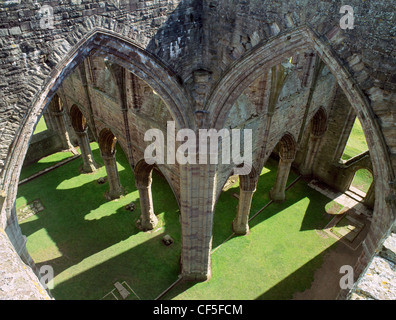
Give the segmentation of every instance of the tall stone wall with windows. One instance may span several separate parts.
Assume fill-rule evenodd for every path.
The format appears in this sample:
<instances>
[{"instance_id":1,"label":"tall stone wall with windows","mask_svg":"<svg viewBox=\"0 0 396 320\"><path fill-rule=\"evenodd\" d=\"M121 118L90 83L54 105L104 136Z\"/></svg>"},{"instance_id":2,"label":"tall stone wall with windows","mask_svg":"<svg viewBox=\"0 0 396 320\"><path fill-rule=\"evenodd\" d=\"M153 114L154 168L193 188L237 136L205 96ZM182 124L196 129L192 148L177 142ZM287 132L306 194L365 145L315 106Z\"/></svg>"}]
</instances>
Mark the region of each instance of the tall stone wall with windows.
<instances>
[{"instance_id":1,"label":"tall stone wall with windows","mask_svg":"<svg viewBox=\"0 0 396 320\"><path fill-rule=\"evenodd\" d=\"M347 2L354 10L354 29L340 29L340 2L333 0L274 1L266 0L231 1L191 0L121 0L103 1L97 0L33 1L7 0L0 4L0 186L3 193L1 204L0 228L8 232L12 239L1 238L0 247L9 248L9 239L18 248L23 242L12 212L14 205L20 172L36 122L62 83L88 56L105 55L147 83L162 99L169 112L179 125L193 129L233 127L244 125L244 120L266 138L262 146L256 146L254 160L262 161L288 129L294 132L297 142L302 142L311 117L319 106L330 106L332 88L337 83L341 93L335 95L333 107L351 106L362 124L369 147L376 187L376 200L371 231L364 243L364 250L355 271L360 274L367 266L395 218L396 194L396 135L395 130L396 74L394 39L396 31L393 1L351 1ZM184 273L196 279L207 279L210 275L211 228L216 200L222 183L228 176L228 168L191 165L167 171L178 176L172 182L180 192L183 233L182 261ZM32 293L30 297L38 297L36 283L29 278L30 271L11 249L9 258L0 260L0 270L6 269L10 264L26 274L21 286ZM248 93L257 79L258 92L265 92L257 117L241 119L238 115L238 104L243 104L243 93L256 105L262 97ZM258 78L298 53L294 82L275 73L275 78ZM26 293L1 286L8 298L24 298ZM263 123L269 123L268 115L274 116L274 137L269 136ZM331 122L344 121L348 115L347 109L342 109ZM326 175L325 168L317 161L316 172ZM301 106L292 105L291 95L301 100ZM302 83L301 92L296 92L292 83ZM128 142L120 131L120 140L125 146ZM343 148L334 143L334 154ZM319 69L319 59L327 66ZM19 270L11 279L18 279ZM260 128L258 119L264 120ZM338 142L345 138L341 133Z\"/></svg>"}]
</instances>

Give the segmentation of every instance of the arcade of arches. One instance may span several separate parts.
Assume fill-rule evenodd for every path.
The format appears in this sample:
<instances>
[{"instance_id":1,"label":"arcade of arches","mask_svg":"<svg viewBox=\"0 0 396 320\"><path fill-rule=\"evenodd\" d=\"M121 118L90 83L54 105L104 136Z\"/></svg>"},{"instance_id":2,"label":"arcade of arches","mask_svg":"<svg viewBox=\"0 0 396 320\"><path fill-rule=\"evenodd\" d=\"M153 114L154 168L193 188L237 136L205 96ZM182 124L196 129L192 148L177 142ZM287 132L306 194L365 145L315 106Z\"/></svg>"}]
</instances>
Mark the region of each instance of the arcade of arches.
<instances>
[{"instance_id":1,"label":"arcade of arches","mask_svg":"<svg viewBox=\"0 0 396 320\"><path fill-rule=\"evenodd\" d=\"M261 172L270 159L277 159L276 177L269 193L270 201L282 203L287 197L287 184L291 171L297 172L300 178L333 197L341 194L352 199L352 205L371 225L361 243L361 253L354 266L356 280L363 271L393 224L395 200L394 186L395 150L395 130L387 126L393 94L389 84L387 89L373 86L368 74L359 73L366 67L359 54L343 57L339 46L342 36L336 27L325 27L327 22L315 27L297 21L293 15L280 14L285 21L268 24L266 28L253 31L247 16L237 18L239 7L215 5L197 9L196 1L181 1L175 8L164 7L166 15L151 19L151 25L142 24L133 29L103 18L101 9L94 19L84 21L71 38L58 38L60 46L43 57L43 80L35 92L26 90L24 115L16 125L2 162L2 229L15 250L25 263L34 268L34 263L26 249L26 242L17 221L15 204L20 170L29 148L33 148L33 141L29 144L36 123L42 114L48 129L56 134L59 150L80 150L81 173L90 175L98 169L90 144L97 141L106 172L108 187L105 196L108 201L116 200L125 193L117 167L117 146L122 149L130 166L138 192L141 211L139 227L143 232L154 230L158 222L154 205L155 195L152 191L152 175L154 168L167 181L179 207L181 234L180 275L184 281L210 281L214 212L223 187L233 179L233 166L228 164L146 164L143 152L150 143L143 138L148 129L160 129L166 138L167 121L175 121L176 129L189 128L197 132L201 128L253 129L253 167L250 174L238 177L240 190L230 231L237 235L249 237L251 207ZM369 148L347 160L341 160L356 118L360 120ZM235 15L236 22L228 40L206 39L214 31L203 22L227 21ZM362 168L372 175L372 183L360 193L350 186ZM141 9L146 17L160 8L141 8L133 1L122 1L120 9L130 13ZM178 27L188 11L190 22ZM29 55L29 44L21 45L25 53ZM96 8L96 1L89 1L92 10ZM317 33L326 33L326 40ZM132 14L128 19L140 19ZM380 110L374 115L373 106ZM73 10L83 10L77 5ZM252 0L251 9L257 4ZM382 128L377 121L381 117Z\"/></svg>"}]
</instances>

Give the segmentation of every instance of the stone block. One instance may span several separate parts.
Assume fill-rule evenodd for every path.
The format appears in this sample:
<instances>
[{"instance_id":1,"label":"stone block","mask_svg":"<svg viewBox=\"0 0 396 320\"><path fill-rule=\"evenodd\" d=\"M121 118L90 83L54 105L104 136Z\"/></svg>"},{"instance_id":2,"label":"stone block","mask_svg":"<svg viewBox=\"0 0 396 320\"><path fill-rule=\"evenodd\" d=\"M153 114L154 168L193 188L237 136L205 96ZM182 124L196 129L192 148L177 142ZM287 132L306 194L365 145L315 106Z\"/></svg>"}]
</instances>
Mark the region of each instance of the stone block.
<instances>
[{"instance_id":1,"label":"stone block","mask_svg":"<svg viewBox=\"0 0 396 320\"><path fill-rule=\"evenodd\" d=\"M391 233L391 234L384 242L381 250L380 253L381 256L393 262L394 263L396 263L396 233Z\"/></svg>"},{"instance_id":2,"label":"stone block","mask_svg":"<svg viewBox=\"0 0 396 320\"><path fill-rule=\"evenodd\" d=\"M9 31L10 35L21 35L22 33L21 29L18 25L17 27L10 28Z\"/></svg>"}]
</instances>

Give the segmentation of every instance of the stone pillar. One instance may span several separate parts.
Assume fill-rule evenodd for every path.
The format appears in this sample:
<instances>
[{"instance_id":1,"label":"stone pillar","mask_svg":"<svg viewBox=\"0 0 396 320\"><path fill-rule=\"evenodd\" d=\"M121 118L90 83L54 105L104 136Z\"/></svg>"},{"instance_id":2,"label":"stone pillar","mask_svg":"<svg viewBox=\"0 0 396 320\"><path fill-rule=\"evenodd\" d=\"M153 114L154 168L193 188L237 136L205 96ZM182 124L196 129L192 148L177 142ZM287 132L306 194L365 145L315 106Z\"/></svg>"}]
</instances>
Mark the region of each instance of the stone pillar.
<instances>
[{"instance_id":1,"label":"stone pillar","mask_svg":"<svg viewBox=\"0 0 396 320\"><path fill-rule=\"evenodd\" d=\"M54 120L50 111L48 110L50 109L46 109L43 113L44 120L47 127L47 129L56 131L56 128L54 128Z\"/></svg>"},{"instance_id":2,"label":"stone pillar","mask_svg":"<svg viewBox=\"0 0 396 320\"><path fill-rule=\"evenodd\" d=\"M291 167L292 163L294 159L284 159L280 158L279 163L276 179L275 183L269 194L272 201L281 202L285 200L285 193L287 182Z\"/></svg>"},{"instance_id":3,"label":"stone pillar","mask_svg":"<svg viewBox=\"0 0 396 320\"><path fill-rule=\"evenodd\" d=\"M372 209L374 209L375 197L375 185L373 181L369 188L363 201L364 204L368 207Z\"/></svg>"},{"instance_id":4,"label":"stone pillar","mask_svg":"<svg viewBox=\"0 0 396 320\"><path fill-rule=\"evenodd\" d=\"M65 113L63 109L62 111L56 112L53 111L51 112L56 123L57 128L56 129L62 141L63 147L65 149L72 149L73 147L71 143L69 135L67 130L65 118Z\"/></svg>"},{"instance_id":5,"label":"stone pillar","mask_svg":"<svg viewBox=\"0 0 396 320\"><path fill-rule=\"evenodd\" d=\"M96 171L97 167L97 165L94 160L87 131L87 129L82 132L75 131L80 149L81 153L81 156L83 160L83 172L87 173L91 173Z\"/></svg>"},{"instance_id":6,"label":"stone pillar","mask_svg":"<svg viewBox=\"0 0 396 320\"><path fill-rule=\"evenodd\" d=\"M153 230L157 224L158 220L154 212L154 208L153 204L151 188L151 180L148 186L141 185L137 185L139 193L141 212L139 227L141 229L144 231Z\"/></svg>"},{"instance_id":7,"label":"stone pillar","mask_svg":"<svg viewBox=\"0 0 396 320\"><path fill-rule=\"evenodd\" d=\"M245 235L249 233L249 218L251 206L252 199L256 188L259 176L253 168L250 174L239 177L240 183L240 192L236 218L234 220L232 224L232 228L234 233L238 235Z\"/></svg>"},{"instance_id":8,"label":"stone pillar","mask_svg":"<svg viewBox=\"0 0 396 320\"><path fill-rule=\"evenodd\" d=\"M180 165L180 211L181 215L180 217L182 233L181 268L181 275L184 280L193 281L205 281L210 279L211 275L211 261L210 254L212 246L212 236L213 214L216 198L216 166L211 164L206 165L185 164L187 165Z\"/></svg>"},{"instance_id":9,"label":"stone pillar","mask_svg":"<svg viewBox=\"0 0 396 320\"><path fill-rule=\"evenodd\" d=\"M243 190L241 189L240 191L238 207L237 211L237 215L233 222L232 227L234 233L240 235L245 235L249 233L249 225L248 223L251 205L252 200L255 190L251 191Z\"/></svg>"},{"instance_id":10,"label":"stone pillar","mask_svg":"<svg viewBox=\"0 0 396 320\"><path fill-rule=\"evenodd\" d=\"M110 189L109 190L107 194L108 198L110 199L114 199L119 198L122 194L123 192L118 172L116 160L115 153L111 155L103 155L102 153L102 158L104 161L106 171Z\"/></svg>"},{"instance_id":11,"label":"stone pillar","mask_svg":"<svg viewBox=\"0 0 396 320\"><path fill-rule=\"evenodd\" d=\"M302 163L299 169L300 173L304 176L308 176L312 175L313 166L315 158L320 146L321 138L323 136L318 136L311 133L309 138L307 151L305 155L304 161Z\"/></svg>"}]
</instances>

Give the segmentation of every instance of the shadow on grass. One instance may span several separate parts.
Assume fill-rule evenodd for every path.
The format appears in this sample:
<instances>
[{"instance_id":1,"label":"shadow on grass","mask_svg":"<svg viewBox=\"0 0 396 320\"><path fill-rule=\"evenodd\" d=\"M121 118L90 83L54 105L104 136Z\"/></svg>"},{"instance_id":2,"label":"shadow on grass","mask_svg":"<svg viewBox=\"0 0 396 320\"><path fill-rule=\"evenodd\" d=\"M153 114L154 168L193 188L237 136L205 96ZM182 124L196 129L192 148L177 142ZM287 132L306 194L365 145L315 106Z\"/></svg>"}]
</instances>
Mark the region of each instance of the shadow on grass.
<instances>
[{"instance_id":1,"label":"shadow on grass","mask_svg":"<svg viewBox=\"0 0 396 320\"><path fill-rule=\"evenodd\" d=\"M37 219L29 220L21 224L23 233L34 238L36 232L44 230L55 244L47 243L36 253L40 258L39 266L46 264L53 266L58 283L51 292L56 299L100 299L114 288L113 283L126 281L139 297L132 294L127 299L154 299L177 279L180 272L181 232L176 200L166 180L154 171L152 190L155 211L160 221L159 229L150 233L142 233L136 226L136 221L140 215L140 204L132 173L125 156L119 148L116 159L125 167L119 172L121 181L127 194L120 199L109 202L103 196L109 184L98 185L95 181L104 173L82 175L88 177L92 175L91 181L69 189L59 189L60 184L77 176L81 162L77 160L45 176L43 180L29 183L27 202L37 199L37 193L43 200L46 210L36 215ZM330 215L326 216L324 208L329 199L325 197L321 197L301 180L294 187L287 191L287 200L283 203L273 203L250 222L251 229L280 212L306 198L310 200L299 231L321 228L328 222ZM290 299L290 287L294 292L307 287L312 281L313 273L322 263L323 255L329 248L262 295L257 299ZM213 249L223 243L231 234L231 223L235 216L238 200L232 195L240 190L236 186L221 194L217 205L213 228L214 239ZM261 176L252 205L252 215L269 202L268 193L276 177L277 161L269 161L267 170ZM167 300L176 297L194 286L195 282L181 282L162 298ZM170 234L176 242L169 247L165 247L161 241L163 234ZM46 246L58 249L61 255L53 259L45 258L54 254L46 252ZM124 207L132 199L136 206L135 212L127 211ZM94 210L113 203L98 216L93 215ZM99 149L93 151L95 160L102 165ZM291 172L289 179L289 184L298 176ZM39 187L45 181L44 191Z\"/></svg>"},{"instance_id":2,"label":"shadow on grass","mask_svg":"<svg viewBox=\"0 0 396 320\"><path fill-rule=\"evenodd\" d=\"M303 220L301 227L301 231L314 229L322 227L324 222L328 222L332 215L325 215L324 205L329 202L328 198L320 195L309 187L305 186L305 182L297 182L299 187L286 191L286 200L281 203L272 202L271 205L249 222L250 229L281 211L305 198L311 199L320 197L320 204L315 201L311 201ZM234 196L239 194L240 191L238 183L226 191L222 192L217 203L216 208L213 225L213 249L220 245L229 238L232 233L232 222L237 214L238 199ZM275 159L270 158L267 162L258 182L256 191L253 197L251 207L250 218L270 202L269 193L275 182L278 163ZM298 177L297 173L291 170L288 180L288 185L294 182ZM317 218L319 214L323 214L323 220L321 218L319 222Z\"/></svg>"},{"instance_id":3,"label":"shadow on grass","mask_svg":"<svg viewBox=\"0 0 396 320\"><path fill-rule=\"evenodd\" d=\"M162 292L174 282L179 272L179 266L178 264L180 252L176 243L169 247L165 247L162 243L162 235L159 234L130 249L95 265L90 265L89 268L66 279L67 275L63 274L59 274L60 281L51 292L56 299L70 299L97 300L101 299L109 292L114 289L113 283L126 281L127 283L138 296L131 295L127 298L134 300L138 299L147 300L153 300Z\"/></svg>"},{"instance_id":4,"label":"shadow on grass","mask_svg":"<svg viewBox=\"0 0 396 320\"><path fill-rule=\"evenodd\" d=\"M362 245L356 250L350 249L341 242L343 240L339 240L333 244L309 261L265 292L254 300L288 300L292 299L299 300L333 300L337 298L341 291L340 285L340 281L344 274L339 272L342 266L347 265L354 267L362 251ZM315 271L319 270L323 265L326 258L332 261L326 261L327 265L321 271L321 275L315 275ZM315 279L316 282L313 291L308 292Z\"/></svg>"},{"instance_id":5,"label":"shadow on grass","mask_svg":"<svg viewBox=\"0 0 396 320\"><path fill-rule=\"evenodd\" d=\"M294 205L298 206L299 202L304 199L309 199L309 204L306 210L300 227L300 231L305 231L309 230L322 229L330 220L334 215L326 213L325 207L331 200L325 196L310 188L304 180L299 180L292 188L286 191L286 200L281 203L273 202L261 213L256 216L250 223L250 228L253 228L257 225L270 218L274 215Z\"/></svg>"},{"instance_id":6,"label":"shadow on grass","mask_svg":"<svg viewBox=\"0 0 396 320\"><path fill-rule=\"evenodd\" d=\"M43 170L53 166L60 162L60 161L73 157L73 153L69 151L62 151L44 158L40 160L36 163L29 165L23 168L20 177L20 181L25 179Z\"/></svg>"},{"instance_id":7,"label":"shadow on grass","mask_svg":"<svg viewBox=\"0 0 396 320\"><path fill-rule=\"evenodd\" d=\"M54 269L55 277L60 276L62 282L54 288L51 292L56 299L99 299L111 290L115 281L127 281L133 288L138 287L143 299L152 299L174 281L179 273L180 242L181 243L178 207L172 191L166 180L154 171L152 188L154 209L159 218L159 229L156 233L142 232L135 225L140 216L140 202L132 171L122 150L117 147L117 163L125 168L118 171L125 193L119 200L107 201L104 196L108 188L108 183L98 184L96 179L106 175L99 149L93 149L94 158L102 168L95 173L80 175L79 170L82 160L75 160L24 185L20 186L18 196L28 203L40 197L45 210L20 223L22 231L28 238L28 249L38 266L51 265ZM170 234L174 240L174 244L166 248L161 241L163 233ZM132 212L124 208L129 202L134 202L137 208ZM145 278L157 281L154 289ZM134 237L138 237L139 245L134 241ZM147 292L142 288L153 288ZM103 292L102 296L97 293Z\"/></svg>"},{"instance_id":8,"label":"shadow on grass","mask_svg":"<svg viewBox=\"0 0 396 320\"><path fill-rule=\"evenodd\" d=\"M282 203L271 202L269 206L252 219L249 224L251 231L256 227L277 214L283 212L282 214L290 214L299 210L305 210L301 220L297 220L302 224L297 228L293 228L303 232L309 230L323 229L334 216L334 214L327 213L326 207L332 201L311 188L310 188L304 180L300 179L286 192L286 200ZM240 238L249 242L250 236L232 236L231 224L235 217L238 201L234 194L239 194L239 188L236 183L233 187L221 194L216 208L216 212L214 216L213 231L213 250L217 249L220 245L227 244L231 239ZM310 261L296 273L289 276L285 274L288 280L282 281L267 292L262 295L262 299L290 299L295 292L302 291L309 287L313 279L314 272L322 265L324 255L336 248L336 244L323 251L316 257ZM270 202L268 194L276 178L277 161L270 159L267 163L259 180L256 192L252 202L251 218L258 211ZM169 291L162 299L165 300L172 299L195 286L198 283L185 282L181 282ZM298 176L295 172L291 172L289 177L288 184L289 185L296 180ZM239 253L235 253L235 257L226 256L231 260L239 261L238 258ZM215 281L222 276L216 275L209 281ZM292 210L288 213L285 210L293 206ZM229 246L226 252L233 250ZM257 264L257 258L252 260ZM285 260L293 257L284 257ZM213 282L213 287L218 286ZM296 245L291 242L291 246ZM234 286L231 281L230 286Z\"/></svg>"}]
</instances>

